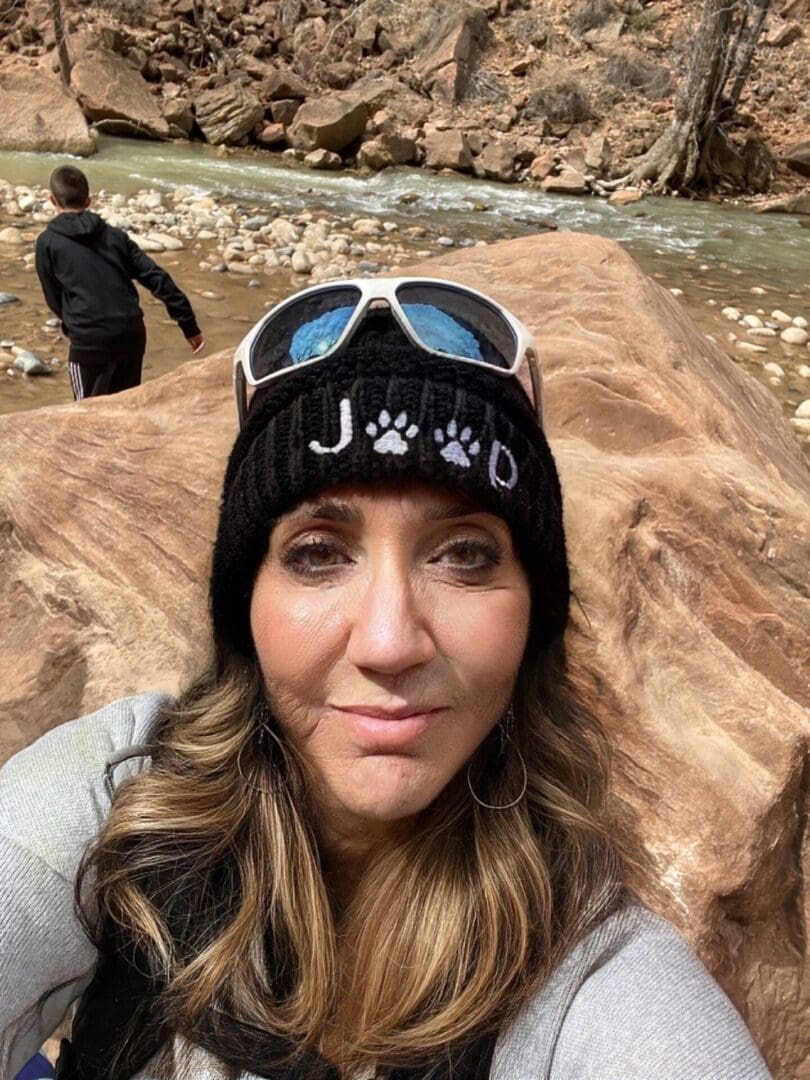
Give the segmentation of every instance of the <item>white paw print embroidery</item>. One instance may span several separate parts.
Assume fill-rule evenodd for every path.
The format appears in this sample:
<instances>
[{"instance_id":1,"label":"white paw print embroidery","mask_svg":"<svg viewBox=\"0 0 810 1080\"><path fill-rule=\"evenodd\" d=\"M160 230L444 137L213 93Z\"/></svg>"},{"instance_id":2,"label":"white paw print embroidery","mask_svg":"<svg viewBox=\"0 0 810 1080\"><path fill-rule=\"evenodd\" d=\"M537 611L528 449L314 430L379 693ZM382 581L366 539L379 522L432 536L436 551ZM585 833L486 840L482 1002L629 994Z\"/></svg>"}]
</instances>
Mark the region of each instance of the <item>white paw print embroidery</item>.
<instances>
[{"instance_id":1,"label":"white paw print embroidery","mask_svg":"<svg viewBox=\"0 0 810 1080\"><path fill-rule=\"evenodd\" d=\"M413 439L418 432L418 426L412 423L408 426L408 419L405 411L400 412L393 421L388 411L384 409L380 414L377 422L369 422L366 427L366 433L375 440L373 447L375 451L382 454L386 453L400 455L405 454L409 448L408 440Z\"/></svg>"},{"instance_id":2,"label":"white paw print embroidery","mask_svg":"<svg viewBox=\"0 0 810 1080\"><path fill-rule=\"evenodd\" d=\"M445 431L440 428L434 430L434 440L441 447L440 454L446 461L468 469L471 465L471 458L479 454L481 445L477 439L472 441L471 427L465 427L459 432L456 420L452 419L448 424Z\"/></svg>"}]
</instances>

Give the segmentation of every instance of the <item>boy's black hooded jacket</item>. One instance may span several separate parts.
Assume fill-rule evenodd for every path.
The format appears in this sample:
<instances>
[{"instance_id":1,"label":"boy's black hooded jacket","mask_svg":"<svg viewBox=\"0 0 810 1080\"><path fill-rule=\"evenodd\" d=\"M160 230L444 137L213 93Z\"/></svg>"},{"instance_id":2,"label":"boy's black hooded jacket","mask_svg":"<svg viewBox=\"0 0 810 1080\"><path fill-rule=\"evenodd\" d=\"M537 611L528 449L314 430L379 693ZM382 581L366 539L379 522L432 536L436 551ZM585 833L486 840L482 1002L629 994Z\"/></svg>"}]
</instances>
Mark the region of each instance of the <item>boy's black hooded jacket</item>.
<instances>
[{"instance_id":1,"label":"boy's black hooded jacket","mask_svg":"<svg viewBox=\"0 0 810 1080\"><path fill-rule=\"evenodd\" d=\"M143 314L133 281L139 282L164 303L169 314L188 339L200 333L193 310L186 296L176 285L168 273L142 252L123 230L106 224L96 213L86 210L58 214L36 240L36 267L48 306L60 319L72 345L86 349L103 349L132 339L134 329L143 325Z\"/></svg>"}]
</instances>

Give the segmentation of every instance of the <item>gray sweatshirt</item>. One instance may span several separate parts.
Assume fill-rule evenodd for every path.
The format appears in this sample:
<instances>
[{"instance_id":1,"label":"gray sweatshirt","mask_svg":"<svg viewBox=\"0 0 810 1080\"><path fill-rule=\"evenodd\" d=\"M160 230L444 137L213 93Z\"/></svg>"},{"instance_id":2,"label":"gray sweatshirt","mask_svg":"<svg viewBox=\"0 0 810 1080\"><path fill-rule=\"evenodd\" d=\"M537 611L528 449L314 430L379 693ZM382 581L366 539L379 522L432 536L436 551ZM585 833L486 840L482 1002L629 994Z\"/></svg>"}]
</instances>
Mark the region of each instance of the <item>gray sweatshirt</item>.
<instances>
[{"instance_id":1,"label":"gray sweatshirt","mask_svg":"<svg viewBox=\"0 0 810 1080\"><path fill-rule=\"evenodd\" d=\"M93 714L56 728L10 760L0 772L0 1080L10 1080L53 1032L92 978L96 952L83 934L73 911L73 883L80 858L106 818L116 784L149 765L142 751L163 696L144 694L115 702ZM632 905L604 921L568 955L513 1024L498 1038L491 1075L493 1080L765 1080L770 1075L739 1014L682 937L670 924L637 905ZM178 1038L175 1042L173 1080L222 1080L226 1073L214 1057ZM137 1074L138 1080L158 1080L149 1066Z\"/></svg>"}]
</instances>

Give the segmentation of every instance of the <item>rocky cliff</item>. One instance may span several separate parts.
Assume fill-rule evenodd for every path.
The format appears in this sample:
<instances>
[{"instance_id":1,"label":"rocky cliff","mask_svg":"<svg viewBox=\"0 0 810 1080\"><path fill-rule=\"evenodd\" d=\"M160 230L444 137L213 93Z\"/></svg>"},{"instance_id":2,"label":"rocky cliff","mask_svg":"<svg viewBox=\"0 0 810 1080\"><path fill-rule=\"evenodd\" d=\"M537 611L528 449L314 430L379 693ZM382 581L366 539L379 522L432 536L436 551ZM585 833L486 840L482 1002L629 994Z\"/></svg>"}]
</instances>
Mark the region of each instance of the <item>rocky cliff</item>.
<instances>
[{"instance_id":1,"label":"rocky cliff","mask_svg":"<svg viewBox=\"0 0 810 1080\"><path fill-rule=\"evenodd\" d=\"M506 182L527 180L564 193L598 192L655 142L672 117L674 94L686 68L699 15L694 5L624 0L269 0L256 4L243 0L108 0L100 5L64 0L73 70L72 89L86 118L103 130L146 137L197 138L224 145L254 145L286 152L319 169L355 165L374 171L393 164L420 164L463 171ZM729 124L718 192L787 192L799 188L810 169L810 117L800 104L806 97L808 0L781 0L773 7L737 117ZM40 71L58 68L49 5L42 0L0 0L0 54L29 62L29 86L40 83ZM30 149L52 144L60 129L42 107L28 124ZM0 145L10 145L0 123Z\"/></svg>"}]
</instances>

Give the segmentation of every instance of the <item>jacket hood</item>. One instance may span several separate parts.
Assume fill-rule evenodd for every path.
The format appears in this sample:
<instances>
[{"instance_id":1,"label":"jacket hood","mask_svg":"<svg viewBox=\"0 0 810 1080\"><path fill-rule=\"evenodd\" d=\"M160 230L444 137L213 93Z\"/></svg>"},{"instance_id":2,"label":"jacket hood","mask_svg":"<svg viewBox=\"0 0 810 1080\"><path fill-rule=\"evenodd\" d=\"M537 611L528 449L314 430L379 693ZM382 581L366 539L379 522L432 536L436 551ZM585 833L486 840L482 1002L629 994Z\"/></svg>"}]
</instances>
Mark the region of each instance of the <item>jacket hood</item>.
<instances>
[{"instance_id":1,"label":"jacket hood","mask_svg":"<svg viewBox=\"0 0 810 1080\"><path fill-rule=\"evenodd\" d=\"M78 212L62 212L49 222L47 228L61 235L81 242L86 241L96 236L105 227L105 223L100 216L90 210L85 210Z\"/></svg>"}]
</instances>

